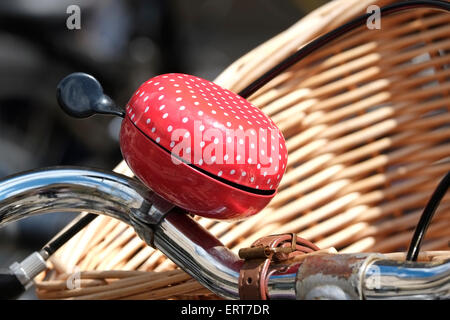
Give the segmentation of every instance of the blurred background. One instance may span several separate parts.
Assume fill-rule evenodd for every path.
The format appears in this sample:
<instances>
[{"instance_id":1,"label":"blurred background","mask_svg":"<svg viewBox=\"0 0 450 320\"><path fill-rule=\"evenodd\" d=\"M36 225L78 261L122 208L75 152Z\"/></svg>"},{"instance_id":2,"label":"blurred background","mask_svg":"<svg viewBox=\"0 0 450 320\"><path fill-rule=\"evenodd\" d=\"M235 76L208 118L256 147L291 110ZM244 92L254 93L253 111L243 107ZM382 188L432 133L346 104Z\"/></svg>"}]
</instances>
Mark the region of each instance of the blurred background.
<instances>
[{"instance_id":1,"label":"blurred background","mask_svg":"<svg viewBox=\"0 0 450 320\"><path fill-rule=\"evenodd\" d=\"M83 165L111 170L121 159L118 138L120 118L94 117L81 121L70 118L60 111L55 98L56 84L67 74L77 71L91 73L100 80L107 94L119 104L124 105L134 90L145 80L160 73L177 72L192 74L212 80L226 67L245 53L289 27L310 11L324 4L326 0L109 0L2 0L0 4L0 178L15 173L40 167L58 165ZM29 253L39 248L73 218L71 214L32 217L0 229L0 268L8 267L12 262L23 259ZM69 30L65 24L71 13L66 12L69 5L79 5L81 29ZM22 298L34 298L32 289Z\"/></svg>"}]
</instances>

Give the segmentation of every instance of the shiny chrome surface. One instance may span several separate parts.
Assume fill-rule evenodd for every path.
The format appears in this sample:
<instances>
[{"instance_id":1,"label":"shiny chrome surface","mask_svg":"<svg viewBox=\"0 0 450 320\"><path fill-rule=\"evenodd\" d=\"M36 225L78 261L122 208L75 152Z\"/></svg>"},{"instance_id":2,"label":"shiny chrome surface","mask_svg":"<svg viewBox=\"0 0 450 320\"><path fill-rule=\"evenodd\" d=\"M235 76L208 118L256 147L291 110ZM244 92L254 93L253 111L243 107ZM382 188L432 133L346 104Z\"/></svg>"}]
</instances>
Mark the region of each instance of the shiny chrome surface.
<instances>
[{"instance_id":1,"label":"shiny chrome surface","mask_svg":"<svg viewBox=\"0 0 450 320\"><path fill-rule=\"evenodd\" d=\"M363 294L365 299L375 299L379 300L386 299L450 299L450 259L441 263L432 263L410 262L386 260L377 260L368 266L364 273L363 284Z\"/></svg>"},{"instance_id":2,"label":"shiny chrome surface","mask_svg":"<svg viewBox=\"0 0 450 320\"><path fill-rule=\"evenodd\" d=\"M87 211L98 214L105 214L131 225L130 214L140 212L148 212L151 205L145 198L151 195L145 187L135 180L115 173L82 168L66 167L57 167L23 173L7 178L0 182L0 226L32 215L55 212L82 212Z\"/></svg>"},{"instance_id":3,"label":"shiny chrome surface","mask_svg":"<svg viewBox=\"0 0 450 320\"><path fill-rule=\"evenodd\" d=\"M269 271L270 276L267 285L267 289L268 295L271 300L296 300L296 280L298 267L300 266L300 263L294 263L288 267L286 271L282 273ZM272 266L272 271L276 268L278 269L281 267L276 267Z\"/></svg>"},{"instance_id":4,"label":"shiny chrome surface","mask_svg":"<svg viewBox=\"0 0 450 320\"><path fill-rule=\"evenodd\" d=\"M58 167L27 172L7 178L0 182L0 226L7 224L32 215L56 212L82 212L86 211L98 214L104 214L120 220L134 227L138 234L149 244L154 244L173 261L212 291L225 298L239 299L238 281L240 268L243 262L237 256L225 247L213 236L194 221L181 209L173 207L137 181L118 174L91 169L67 167ZM268 294L270 298L295 298L295 269L291 273L275 274L270 277L268 284ZM162 219L166 211L170 212Z\"/></svg>"},{"instance_id":5,"label":"shiny chrome surface","mask_svg":"<svg viewBox=\"0 0 450 320\"><path fill-rule=\"evenodd\" d=\"M154 239L155 246L159 249L170 259L206 287L220 296L229 299L239 299L238 285L239 273L242 262L237 256L225 247L213 236L194 221L188 216L177 211L173 211L167 215L155 230Z\"/></svg>"},{"instance_id":6,"label":"shiny chrome surface","mask_svg":"<svg viewBox=\"0 0 450 320\"><path fill-rule=\"evenodd\" d=\"M239 272L243 261L206 230L186 215L174 210L165 217L155 230L155 246L161 250L165 255L203 285L221 297L229 299L239 299ZM284 273L275 273L277 266L273 267L269 272L270 276L268 282L268 295L270 299L295 299L295 286L296 264Z\"/></svg>"},{"instance_id":7,"label":"shiny chrome surface","mask_svg":"<svg viewBox=\"0 0 450 320\"><path fill-rule=\"evenodd\" d=\"M206 287L220 296L230 299L239 299L238 278L243 261L187 215L183 210L166 203L136 180L118 174L89 169L64 167L44 169L25 173L7 178L0 182L0 226L32 215L53 212L89 212L111 216L133 226L139 235L149 244L154 244L174 262ZM450 261L439 263L417 263L386 260L380 255L369 254L335 255L310 256L301 262L290 265L272 265L269 274L267 293L270 299L321 298L368 299L450 299Z\"/></svg>"}]
</instances>

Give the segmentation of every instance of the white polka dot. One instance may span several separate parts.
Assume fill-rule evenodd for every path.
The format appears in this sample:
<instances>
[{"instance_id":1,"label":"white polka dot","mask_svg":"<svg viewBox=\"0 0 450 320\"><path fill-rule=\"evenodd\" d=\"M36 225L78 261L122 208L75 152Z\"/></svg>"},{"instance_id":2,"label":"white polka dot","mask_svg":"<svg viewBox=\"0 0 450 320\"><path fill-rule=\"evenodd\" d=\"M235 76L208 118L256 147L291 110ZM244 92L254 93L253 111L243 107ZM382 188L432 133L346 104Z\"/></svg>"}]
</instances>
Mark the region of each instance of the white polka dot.
<instances>
[{"instance_id":1,"label":"white polka dot","mask_svg":"<svg viewBox=\"0 0 450 320\"><path fill-rule=\"evenodd\" d=\"M270 184L269 189L272 189L273 185L271 185Z\"/></svg>"},{"instance_id":2,"label":"white polka dot","mask_svg":"<svg viewBox=\"0 0 450 320\"><path fill-rule=\"evenodd\" d=\"M189 131L188 133L187 131L184 135L185 138L188 138L190 135Z\"/></svg>"},{"instance_id":3,"label":"white polka dot","mask_svg":"<svg viewBox=\"0 0 450 320\"><path fill-rule=\"evenodd\" d=\"M204 125L200 125L199 130L202 131L205 129Z\"/></svg>"},{"instance_id":4,"label":"white polka dot","mask_svg":"<svg viewBox=\"0 0 450 320\"><path fill-rule=\"evenodd\" d=\"M185 116L182 120L183 124L184 123L188 122L188 118L186 117Z\"/></svg>"},{"instance_id":5,"label":"white polka dot","mask_svg":"<svg viewBox=\"0 0 450 320\"><path fill-rule=\"evenodd\" d=\"M210 111L214 114L218 113L214 110Z\"/></svg>"},{"instance_id":6,"label":"white polka dot","mask_svg":"<svg viewBox=\"0 0 450 320\"><path fill-rule=\"evenodd\" d=\"M198 111L198 115L201 116L203 115L203 111Z\"/></svg>"},{"instance_id":7,"label":"white polka dot","mask_svg":"<svg viewBox=\"0 0 450 320\"><path fill-rule=\"evenodd\" d=\"M161 139L159 138L161 137L157 137L156 140L157 143L159 143Z\"/></svg>"},{"instance_id":8,"label":"white polka dot","mask_svg":"<svg viewBox=\"0 0 450 320\"><path fill-rule=\"evenodd\" d=\"M219 139L217 138L214 139L214 144L218 144L219 143Z\"/></svg>"},{"instance_id":9,"label":"white polka dot","mask_svg":"<svg viewBox=\"0 0 450 320\"><path fill-rule=\"evenodd\" d=\"M200 165L204 164L203 163L203 160L201 158L198 163Z\"/></svg>"},{"instance_id":10,"label":"white polka dot","mask_svg":"<svg viewBox=\"0 0 450 320\"><path fill-rule=\"evenodd\" d=\"M200 147L204 147L205 146L205 142L203 141L200 142Z\"/></svg>"},{"instance_id":11,"label":"white polka dot","mask_svg":"<svg viewBox=\"0 0 450 320\"><path fill-rule=\"evenodd\" d=\"M170 124L167 129L168 132L170 132L174 129L173 128Z\"/></svg>"},{"instance_id":12,"label":"white polka dot","mask_svg":"<svg viewBox=\"0 0 450 320\"><path fill-rule=\"evenodd\" d=\"M250 158L248 158L248 163L251 164L252 163L252 159Z\"/></svg>"},{"instance_id":13,"label":"white polka dot","mask_svg":"<svg viewBox=\"0 0 450 320\"><path fill-rule=\"evenodd\" d=\"M182 100L182 99L183 98L179 97L177 98L176 99L177 103L178 102Z\"/></svg>"},{"instance_id":14,"label":"white polka dot","mask_svg":"<svg viewBox=\"0 0 450 320\"><path fill-rule=\"evenodd\" d=\"M164 113L166 114L163 114L162 118L164 119L168 117L168 113Z\"/></svg>"},{"instance_id":15,"label":"white polka dot","mask_svg":"<svg viewBox=\"0 0 450 320\"><path fill-rule=\"evenodd\" d=\"M148 111L149 110L149 106L148 105L145 109L144 113Z\"/></svg>"},{"instance_id":16,"label":"white polka dot","mask_svg":"<svg viewBox=\"0 0 450 320\"><path fill-rule=\"evenodd\" d=\"M163 110L165 107L165 105L161 105L159 108L159 110Z\"/></svg>"},{"instance_id":17,"label":"white polka dot","mask_svg":"<svg viewBox=\"0 0 450 320\"><path fill-rule=\"evenodd\" d=\"M227 137L227 143L231 143L232 142L232 138L231 137Z\"/></svg>"},{"instance_id":18,"label":"white polka dot","mask_svg":"<svg viewBox=\"0 0 450 320\"><path fill-rule=\"evenodd\" d=\"M255 147L255 146L252 142L251 147L253 150Z\"/></svg>"},{"instance_id":19,"label":"white polka dot","mask_svg":"<svg viewBox=\"0 0 450 320\"><path fill-rule=\"evenodd\" d=\"M181 106L180 105L179 110L185 110L186 107L185 106Z\"/></svg>"},{"instance_id":20,"label":"white polka dot","mask_svg":"<svg viewBox=\"0 0 450 320\"><path fill-rule=\"evenodd\" d=\"M156 130L156 128L154 126L151 131L153 134Z\"/></svg>"},{"instance_id":21,"label":"white polka dot","mask_svg":"<svg viewBox=\"0 0 450 320\"><path fill-rule=\"evenodd\" d=\"M251 177L250 180L252 182L254 182L254 177Z\"/></svg>"},{"instance_id":22,"label":"white polka dot","mask_svg":"<svg viewBox=\"0 0 450 320\"><path fill-rule=\"evenodd\" d=\"M231 176L232 175L236 172L235 171L234 169L230 171Z\"/></svg>"},{"instance_id":23,"label":"white polka dot","mask_svg":"<svg viewBox=\"0 0 450 320\"><path fill-rule=\"evenodd\" d=\"M261 167L261 165L259 163L257 166L257 169L260 169Z\"/></svg>"},{"instance_id":24,"label":"white polka dot","mask_svg":"<svg viewBox=\"0 0 450 320\"><path fill-rule=\"evenodd\" d=\"M199 105L199 102L196 101L195 103L194 101L194 105Z\"/></svg>"},{"instance_id":25,"label":"white polka dot","mask_svg":"<svg viewBox=\"0 0 450 320\"><path fill-rule=\"evenodd\" d=\"M271 180L270 177L267 181L267 184L269 184Z\"/></svg>"},{"instance_id":26,"label":"white polka dot","mask_svg":"<svg viewBox=\"0 0 450 320\"><path fill-rule=\"evenodd\" d=\"M243 138L242 140L241 138L239 141L239 145L240 143L242 145L244 142Z\"/></svg>"},{"instance_id":27,"label":"white polka dot","mask_svg":"<svg viewBox=\"0 0 450 320\"><path fill-rule=\"evenodd\" d=\"M263 150L261 150L261 155L264 155L265 153L265 151Z\"/></svg>"},{"instance_id":28,"label":"white polka dot","mask_svg":"<svg viewBox=\"0 0 450 320\"><path fill-rule=\"evenodd\" d=\"M244 171L242 172L242 176L246 176L247 173Z\"/></svg>"},{"instance_id":29,"label":"white polka dot","mask_svg":"<svg viewBox=\"0 0 450 320\"><path fill-rule=\"evenodd\" d=\"M161 91L165 88L163 87L158 88L159 91Z\"/></svg>"},{"instance_id":30,"label":"white polka dot","mask_svg":"<svg viewBox=\"0 0 450 320\"><path fill-rule=\"evenodd\" d=\"M220 171L218 173L219 178L221 175L222 177L222 173L224 172Z\"/></svg>"},{"instance_id":31,"label":"white polka dot","mask_svg":"<svg viewBox=\"0 0 450 320\"><path fill-rule=\"evenodd\" d=\"M148 125L151 121L151 119L149 117L146 122Z\"/></svg>"},{"instance_id":32,"label":"white polka dot","mask_svg":"<svg viewBox=\"0 0 450 320\"><path fill-rule=\"evenodd\" d=\"M242 130L243 130L243 126L241 125L239 125L239 129Z\"/></svg>"},{"instance_id":33,"label":"white polka dot","mask_svg":"<svg viewBox=\"0 0 450 320\"><path fill-rule=\"evenodd\" d=\"M189 147L187 148L186 149L186 153L189 154L191 153L191 148Z\"/></svg>"},{"instance_id":34,"label":"white polka dot","mask_svg":"<svg viewBox=\"0 0 450 320\"><path fill-rule=\"evenodd\" d=\"M175 143L173 140L170 144L170 147L174 147Z\"/></svg>"},{"instance_id":35,"label":"white polka dot","mask_svg":"<svg viewBox=\"0 0 450 320\"><path fill-rule=\"evenodd\" d=\"M164 95L160 95L158 99L158 100L162 100L164 97Z\"/></svg>"},{"instance_id":36,"label":"white polka dot","mask_svg":"<svg viewBox=\"0 0 450 320\"><path fill-rule=\"evenodd\" d=\"M229 157L227 153L226 155L225 153L224 160L227 161Z\"/></svg>"},{"instance_id":37,"label":"white polka dot","mask_svg":"<svg viewBox=\"0 0 450 320\"><path fill-rule=\"evenodd\" d=\"M239 161L241 157L240 155L237 155L236 158L237 161Z\"/></svg>"},{"instance_id":38,"label":"white polka dot","mask_svg":"<svg viewBox=\"0 0 450 320\"><path fill-rule=\"evenodd\" d=\"M214 156L211 157L211 162L214 163L216 159L216 157Z\"/></svg>"},{"instance_id":39,"label":"white polka dot","mask_svg":"<svg viewBox=\"0 0 450 320\"><path fill-rule=\"evenodd\" d=\"M264 178L267 174L267 172L264 172L263 174Z\"/></svg>"}]
</instances>

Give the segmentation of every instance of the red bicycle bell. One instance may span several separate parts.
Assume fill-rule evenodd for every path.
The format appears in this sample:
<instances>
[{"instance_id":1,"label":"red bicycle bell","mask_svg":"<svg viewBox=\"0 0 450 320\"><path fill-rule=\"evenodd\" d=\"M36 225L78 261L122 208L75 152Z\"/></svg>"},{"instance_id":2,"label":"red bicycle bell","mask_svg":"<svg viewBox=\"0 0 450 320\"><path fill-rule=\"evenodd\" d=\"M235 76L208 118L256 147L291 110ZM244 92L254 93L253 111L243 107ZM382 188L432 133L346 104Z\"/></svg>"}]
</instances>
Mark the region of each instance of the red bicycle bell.
<instances>
[{"instance_id":1,"label":"red bicycle bell","mask_svg":"<svg viewBox=\"0 0 450 320\"><path fill-rule=\"evenodd\" d=\"M69 114L76 117L87 117L95 113L112 114L124 117L120 134L120 146L125 160L136 176L147 186L162 197L191 213L216 219L239 219L255 214L265 207L274 196L286 167L287 153L283 136L273 121L248 101L230 91L199 77L174 73L157 76L143 83L133 95L126 106L125 112L116 106L112 100L104 94L101 86L95 78L83 73L74 73L63 79L58 86L58 100L62 108Z\"/></svg>"}]
</instances>

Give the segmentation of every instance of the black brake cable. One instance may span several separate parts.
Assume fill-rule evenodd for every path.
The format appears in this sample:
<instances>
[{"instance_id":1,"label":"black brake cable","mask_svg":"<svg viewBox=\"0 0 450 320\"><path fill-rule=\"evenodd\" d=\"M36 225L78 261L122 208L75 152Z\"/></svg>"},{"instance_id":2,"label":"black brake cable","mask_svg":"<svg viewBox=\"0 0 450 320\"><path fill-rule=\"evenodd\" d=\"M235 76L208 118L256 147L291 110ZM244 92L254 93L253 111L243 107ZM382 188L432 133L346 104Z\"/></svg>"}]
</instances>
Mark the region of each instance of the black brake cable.
<instances>
[{"instance_id":1,"label":"black brake cable","mask_svg":"<svg viewBox=\"0 0 450 320\"><path fill-rule=\"evenodd\" d=\"M423 212L417 225L410 244L409 248L407 252L406 261L416 261L418 257L421 245L429 225L438 206L448 190L450 186L450 170L439 183L439 184L433 193Z\"/></svg>"},{"instance_id":2,"label":"black brake cable","mask_svg":"<svg viewBox=\"0 0 450 320\"><path fill-rule=\"evenodd\" d=\"M60 231L48 242L44 245L40 251L41 255L46 259L50 256L66 243L69 240L85 227L99 215L91 213L86 214L82 214L78 216L74 219Z\"/></svg>"},{"instance_id":3,"label":"black brake cable","mask_svg":"<svg viewBox=\"0 0 450 320\"><path fill-rule=\"evenodd\" d=\"M247 98L258 90L271 80L310 54L328 44L339 37L365 24L369 17L371 17L372 13L368 13L354 19L347 23L321 36L310 42L291 55L286 58L250 84L246 88L239 92L240 97ZM380 8L380 18L393 13L405 10L417 8L431 8L440 9L446 11L450 11L450 3L437 0L425 0L421 1L408 1L396 3Z\"/></svg>"}]
</instances>

